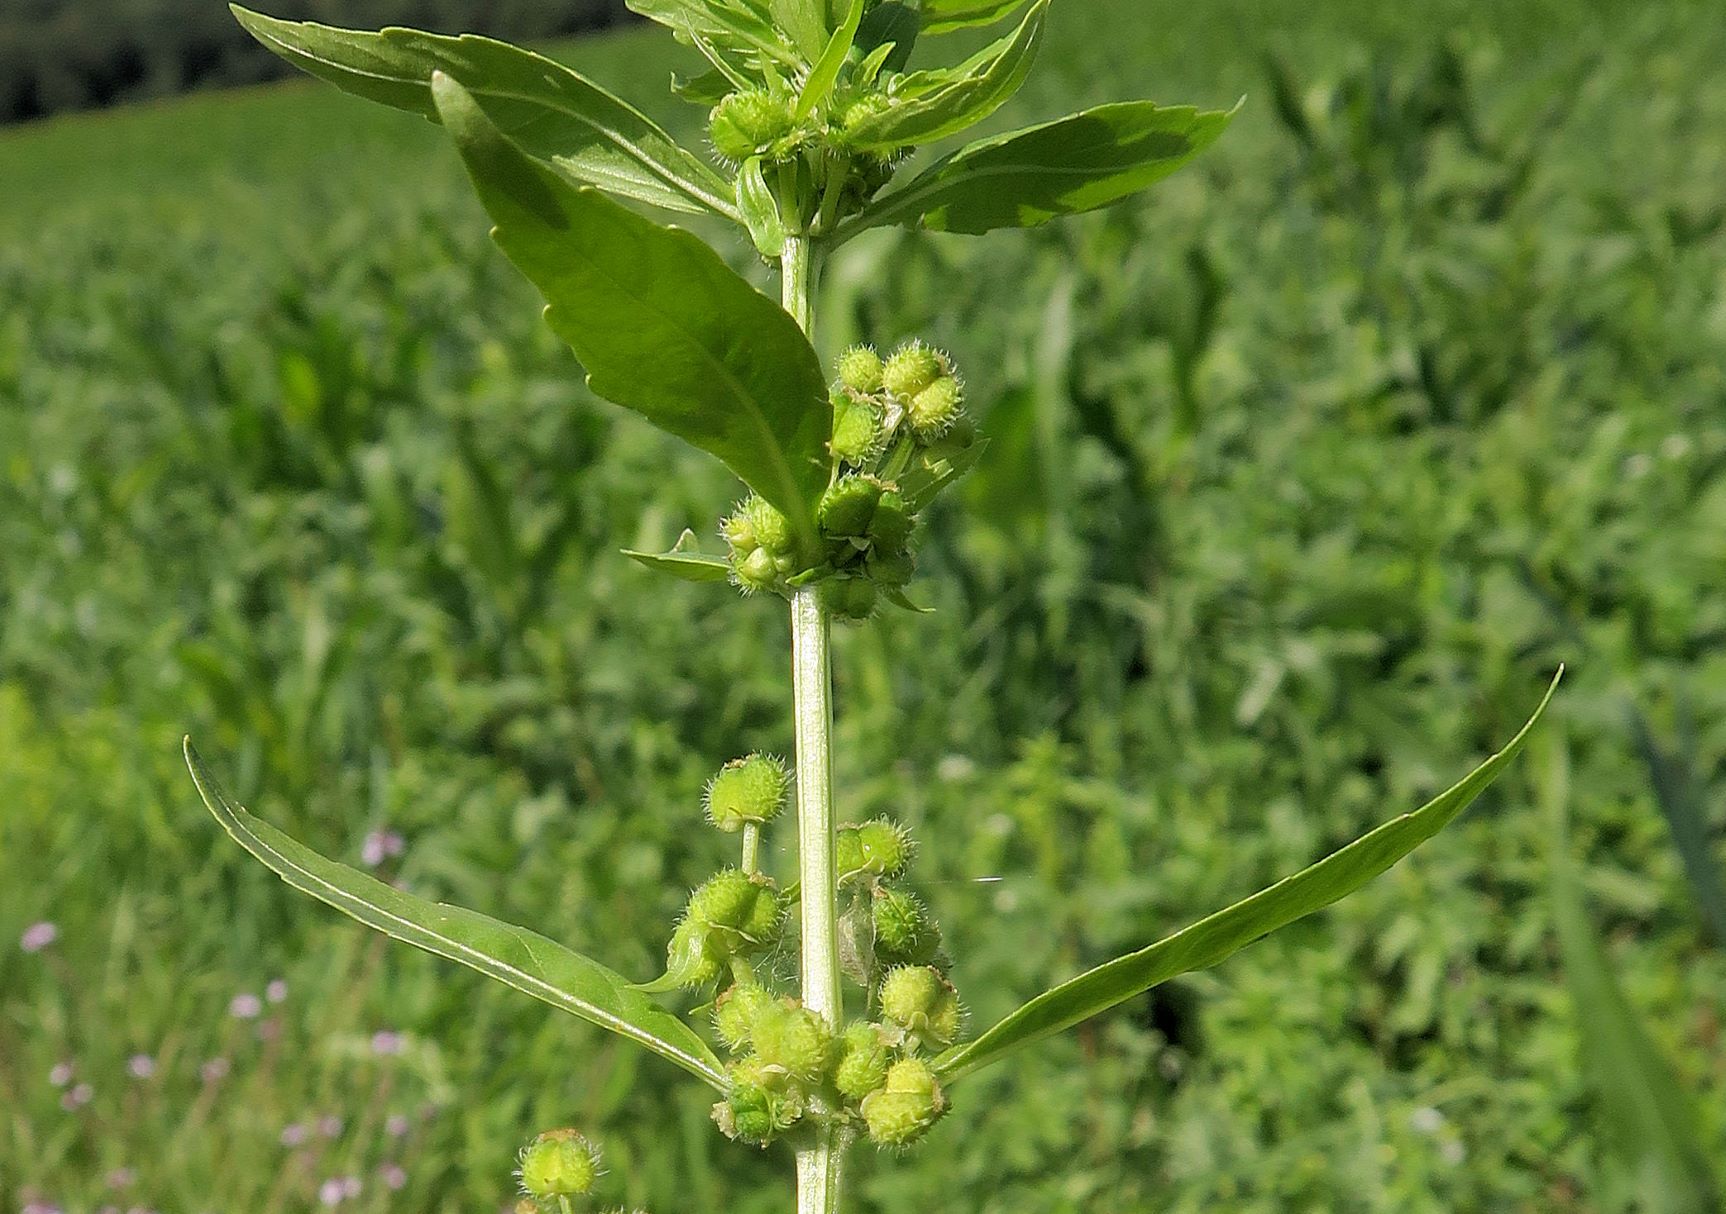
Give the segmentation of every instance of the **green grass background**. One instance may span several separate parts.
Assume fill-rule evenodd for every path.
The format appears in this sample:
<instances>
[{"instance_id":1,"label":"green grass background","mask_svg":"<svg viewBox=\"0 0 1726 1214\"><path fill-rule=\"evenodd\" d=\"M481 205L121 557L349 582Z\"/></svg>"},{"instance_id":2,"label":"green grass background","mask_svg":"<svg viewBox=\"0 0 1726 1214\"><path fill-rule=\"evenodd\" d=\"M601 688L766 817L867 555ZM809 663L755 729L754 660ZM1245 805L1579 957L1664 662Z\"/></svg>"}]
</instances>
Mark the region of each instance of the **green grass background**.
<instances>
[{"instance_id":1,"label":"green grass background","mask_svg":"<svg viewBox=\"0 0 1726 1214\"><path fill-rule=\"evenodd\" d=\"M1593 1211L1683 1209L1599 1094L1556 942L1551 852L1573 853L1610 967L1691 1104L1702 1150L1726 1155L1726 963L1667 822L1688 823L1695 872L1719 872L1726 741L1726 34L1707 5L1071 2L1057 6L1041 68L997 126L1126 95L1246 109L1219 146L1140 203L1030 235L870 237L827 274L821 345L925 335L949 347L968 376L991 456L932 523L916 595L938 609L844 633L837 646L839 796L844 815L901 814L924 841L919 871L980 1024L1055 981L1238 898L1440 790L1510 735L1560 660L1572 673L1532 752L1459 825L1349 902L964 1084L954 1114L908 1156L858 1155L861 1211ZM307 84L80 116L0 135L0 1208L301 1211L330 1177L362 1177L353 1211L499 1209L516 1145L540 1128L579 1123L609 1145L609 1196L663 1213L785 1210L790 1158L729 1145L674 1070L516 995L343 923L245 859L200 809L177 750L186 731L254 811L351 863L369 830L398 830L408 847L385 871L418 891L537 925L631 975L651 975L686 890L730 854L696 823L704 776L746 748L788 749L786 623L770 604L660 581L615 554L709 528L737 488L719 468L591 397L486 230L436 129ZM569 47L570 59L698 140L700 115L665 97L670 41L642 29ZM231 998L283 978L289 995L257 1021L230 1016ZM92 1099L68 1112L49 1072L65 1061ZM35 955L15 943L39 919L61 938ZM1572 834L1557 838L1550 809L1568 787Z\"/></svg>"}]
</instances>

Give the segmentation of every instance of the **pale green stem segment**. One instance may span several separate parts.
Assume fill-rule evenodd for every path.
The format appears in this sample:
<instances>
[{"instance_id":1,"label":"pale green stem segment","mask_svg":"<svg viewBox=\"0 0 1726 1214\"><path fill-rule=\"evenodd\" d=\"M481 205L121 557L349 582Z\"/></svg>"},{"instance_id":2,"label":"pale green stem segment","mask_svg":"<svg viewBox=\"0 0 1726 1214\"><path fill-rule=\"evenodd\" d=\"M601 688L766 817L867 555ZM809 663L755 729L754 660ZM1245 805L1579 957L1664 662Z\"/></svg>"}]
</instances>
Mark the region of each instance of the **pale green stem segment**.
<instances>
[{"instance_id":1,"label":"pale green stem segment","mask_svg":"<svg viewBox=\"0 0 1726 1214\"><path fill-rule=\"evenodd\" d=\"M832 715L830 660L830 621L814 586L795 590L791 604L800 886L802 997L805 1006L821 1015L837 1031L843 1018L837 935L836 833L832 801L831 752ZM829 1124L818 1126L813 1141L797 1151L798 1214L837 1214L840 1209L843 1145ZM811 330L813 251L807 238L794 237L787 242L781 265L784 307L807 333Z\"/></svg>"},{"instance_id":2,"label":"pale green stem segment","mask_svg":"<svg viewBox=\"0 0 1726 1214\"><path fill-rule=\"evenodd\" d=\"M760 829L759 824L752 822L746 822L742 830L740 866L744 872L752 875L759 872L759 851Z\"/></svg>"}]
</instances>

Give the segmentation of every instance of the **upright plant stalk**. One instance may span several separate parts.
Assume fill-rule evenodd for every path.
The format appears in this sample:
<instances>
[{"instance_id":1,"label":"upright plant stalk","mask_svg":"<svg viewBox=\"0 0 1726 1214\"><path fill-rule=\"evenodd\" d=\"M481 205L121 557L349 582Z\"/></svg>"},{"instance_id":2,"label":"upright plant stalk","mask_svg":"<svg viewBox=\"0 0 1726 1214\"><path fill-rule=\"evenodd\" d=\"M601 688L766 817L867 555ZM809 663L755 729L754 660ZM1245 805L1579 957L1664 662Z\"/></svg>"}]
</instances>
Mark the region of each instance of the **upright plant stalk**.
<instances>
[{"instance_id":1,"label":"upright plant stalk","mask_svg":"<svg viewBox=\"0 0 1726 1214\"><path fill-rule=\"evenodd\" d=\"M830 659L830 619L814 586L795 590L790 604L799 842L802 1001L837 1031L843 1019L837 936L837 886L836 835L832 799L831 748L832 717ZM844 1143L827 1120L814 1129L813 1141L797 1150L798 1214L837 1214L840 1208ZM812 329L813 248L806 237L788 239L781 262L783 307L808 334Z\"/></svg>"}]
</instances>

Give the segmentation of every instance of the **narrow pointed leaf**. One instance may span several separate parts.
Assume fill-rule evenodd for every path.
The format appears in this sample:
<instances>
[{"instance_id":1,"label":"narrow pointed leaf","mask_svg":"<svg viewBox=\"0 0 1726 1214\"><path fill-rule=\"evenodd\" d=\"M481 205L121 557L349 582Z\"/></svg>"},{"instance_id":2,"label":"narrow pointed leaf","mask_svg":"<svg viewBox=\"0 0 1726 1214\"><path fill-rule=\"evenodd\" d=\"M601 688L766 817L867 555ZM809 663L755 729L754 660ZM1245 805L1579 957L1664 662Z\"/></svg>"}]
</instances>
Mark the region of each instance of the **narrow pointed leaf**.
<instances>
[{"instance_id":1,"label":"narrow pointed leaf","mask_svg":"<svg viewBox=\"0 0 1726 1214\"><path fill-rule=\"evenodd\" d=\"M625 0L628 8L671 29L687 42L704 41L725 51L744 54L755 53L791 68L799 66L797 56L764 14L728 0Z\"/></svg>"},{"instance_id":2,"label":"narrow pointed leaf","mask_svg":"<svg viewBox=\"0 0 1726 1214\"><path fill-rule=\"evenodd\" d=\"M865 7L865 0L851 0L851 7L843 24L835 31L801 89L795 111L796 120L800 122L807 118L830 94L853 47Z\"/></svg>"},{"instance_id":3,"label":"narrow pointed leaf","mask_svg":"<svg viewBox=\"0 0 1726 1214\"><path fill-rule=\"evenodd\" d=\"M467 86L492 121L532 157L544 161L570 180L668 209L690 213L713 212L736 219L729 188L716 172L645 115L579 74L543 56L493 40L471 35L451 37L404 29L361 31L271 18L235 6L236 18L256 39L288 62L357 96L438 120L428 84L433 71L441 71Z\"/></svg>"},{"instance_id":4,"label":"narrow pointed leaf","mask_svg":"<svg viewBox=\"0 0 1726 1214\"><path fill-rule=\"evenodd\" d=\"M693 583L713 583L726 581L730 575L730 564L723 558L704 554L681 552L654 553L625 549L623 554L649 568Z\"/></svg>"},{"instance_id":5,"label":"narrow pointed leaf","mask_svg":"<svg viewBox=\"0 0 1726 1214\"><path fill-rule=\"evenodd\" d=\"M775 21L789 36L794 46L807 58L813 60L821 53L829 38L830 28L827 19L827 0L769 0L769 7Z\"/></svg>"},{"instance_id":6,"label":"narrow pointed leaf","mask_svg":"<svg viewBox=\"0 0 1726 1214\"><path fill-rule=\"evenodd\" d=\"M962 131L989 116L1016 93L1029 71L1042 38L1049 0L1038 0L1015 33L985 49L959 68L941 72L917 73L905 78L902 87L908 95L887 109L851 127L846 136L855 147L886 150L929 143Z\"/></svg>"},{"instance_id":7,"label":"narrow pointed leaf","mask_svg":"<svg viewBox=\"0 0 1726 1214\"><path fill-rule=\"evenodd\" d=\"M237 842L291 886L388 935L464 965L652 1050L722 1091L726 1082L720 1061L685 1023L651 1002L614 971L543 936L469 910L431 902L325 858L248 813L225 794L187 738L184 755L197 789L211 813Z\"/></svg>"},{"instance_id":8,"label":"narrow pointed leaf","mask_svg":"<svg viewBox=\"0 0 1726 1214\"><path fill-rule=\"evenodd\" d=\"M788 237L774 193L766 182L761 157L752 157L739 168L737 183L737 203L745 224L758 251L766 258L776 259L782 256Z\"/></svg>"},{"instance_id":9,"label":"narrow pointed leaf","mask_svg":"<svg viewBox=\"0 0 1726 1214\"><path fill-rule=\"evenodd\" d=\"M1521 748L1549 704L1563 673L1560 669L1529 721L1501 751L1427 805L1381 826L1310 867L1151 946L1099 966L1031 1000L972 1041L948 1050L935 1061L935 1070L950 1079L994 1062L1013 1050L1070 1027L1181 974L1214 966L1259 938L1327 906L1354 892L1433 836L1466 808L1501 772Z\"/></svg>"},{"instance_id":10,"label":"narrow pointed leaf","mask_svg":"<svg viewBox=\"0 0 1726 1214\"><path fill-rule=\"evenodd\" d=\"M1200 111L1188 106L1168 107L1139 101L1110 104L970 145L937 163L901 189L879 199L843 229L843 235L890 223L973 235L1000 228L1037 226L1052 219L1106 207L1144 190L1179 169L1215 141L1238 111Z\"/></svg>"},{"instance_id":11,"label":"narrow pointed leaf","mask_svg":"<svg viewBox=\"0 0 1726 1214\"><path fill-rule=\"evenodd\" d=\"M495 241L547 300L547 322L575 349L595 393L643 415L655 425L715 455L808 535L812 533L814 505L827 484L831 405L818 357L789 314L733 272L718 255L690 232L659 226L592 190L575 189L534 163L499 132L474 99L451 78L438 75L433 84L439 110L495 227Z\"/></svg>"},{"instance_id":12,"label":"narrow pointed leaf","mask_svg":"<svg viewBox=\"0 0 1726 1214\"><path fill-rule=\"evenodd\" d=\"M938 34L991 24L1004 19L1022 7L1027 0L923 0L921 12L923 33Z\"/></svg>"}]
</instances>

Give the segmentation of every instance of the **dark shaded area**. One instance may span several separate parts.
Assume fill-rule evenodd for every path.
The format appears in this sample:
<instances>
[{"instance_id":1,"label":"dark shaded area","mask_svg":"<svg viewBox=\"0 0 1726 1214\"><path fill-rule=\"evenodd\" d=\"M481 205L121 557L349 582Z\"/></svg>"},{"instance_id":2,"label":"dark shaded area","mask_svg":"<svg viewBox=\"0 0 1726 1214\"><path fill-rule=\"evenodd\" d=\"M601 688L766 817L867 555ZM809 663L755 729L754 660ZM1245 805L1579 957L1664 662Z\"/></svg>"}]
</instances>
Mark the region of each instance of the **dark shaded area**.
<instances>
[{"instance_id":1,"label":"dark shaded area","mask_svg":"<svg viewBox=\"0 0 1726 1214\"><path fill-rule=\"evenodd\" d=\"M290 74L288 66L253 41L235 22L222 0L10 0L0 8L0 123L32 119L59 112L99 107L207 87L253 83ZM551 38L606 27L629 17L622 0L279 0L260 6L271 15L367 28L405 25L445 32L476 32L509 39Z\"/></svg>"}]
</instances>

